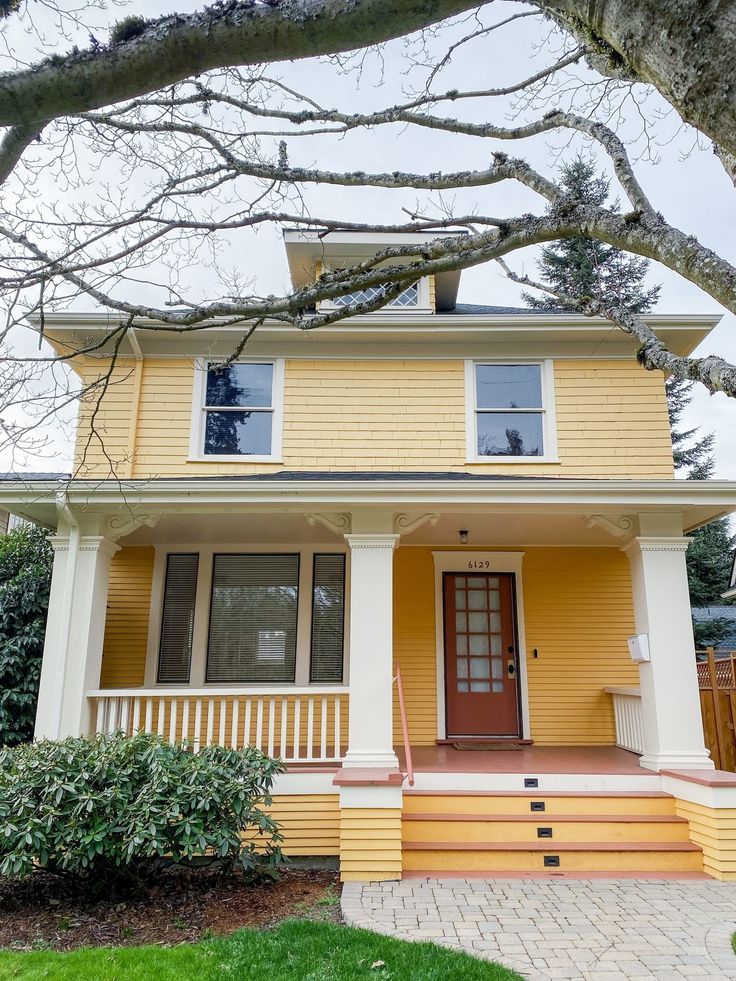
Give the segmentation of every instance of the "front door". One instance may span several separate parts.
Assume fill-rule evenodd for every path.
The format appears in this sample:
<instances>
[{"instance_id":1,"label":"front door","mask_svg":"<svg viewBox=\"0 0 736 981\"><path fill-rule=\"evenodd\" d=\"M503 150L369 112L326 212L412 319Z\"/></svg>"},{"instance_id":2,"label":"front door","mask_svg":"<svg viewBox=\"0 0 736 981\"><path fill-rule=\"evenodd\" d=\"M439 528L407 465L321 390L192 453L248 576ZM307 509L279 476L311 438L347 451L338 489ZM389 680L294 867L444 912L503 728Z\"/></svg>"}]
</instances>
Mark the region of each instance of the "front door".
<instances>
[{"instance_id":1,"label":"front door","mask_svg":"<svg viewBox=\"0 0 736 981\"><path fill-rule=\"evenodd\" d=\"M467 574L444 573L444 616L447 738L467 736L521 736L518 681L518 658L515 625L513 576L509 573Z\"/></svg>"}]
</instances>

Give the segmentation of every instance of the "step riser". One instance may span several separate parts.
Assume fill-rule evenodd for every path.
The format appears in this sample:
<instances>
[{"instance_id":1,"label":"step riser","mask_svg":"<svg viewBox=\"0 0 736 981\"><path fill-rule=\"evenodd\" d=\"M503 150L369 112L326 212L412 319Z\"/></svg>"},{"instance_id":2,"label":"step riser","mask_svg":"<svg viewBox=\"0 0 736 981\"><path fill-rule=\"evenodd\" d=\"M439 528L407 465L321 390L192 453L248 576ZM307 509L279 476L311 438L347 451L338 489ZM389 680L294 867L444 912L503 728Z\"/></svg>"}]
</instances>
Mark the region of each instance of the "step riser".
<instances>
[{"instance_id":1,"label":"step riser","mask_svg":"<svg viewBox=\"0 0 736 981\"><path fill-rule=\"evenodd\" d=\"M592 822L556 822L552 820L536 822L478 821L439 821L404 821L402 828L403 842L441 842L453 843L498 841L533 842L544 840L573 843L580 842L680 842L689 842L688 824L684 823ZM537 835L537 827L552 828L552 839Z\"/></svg>"},{"instance_id":2,"label":"step riser","mask_svg":"<svg viewBox=\"0 0 736 981\"><path fill-rule=\"evenodd\" d=\"M540 873L567 872L639 872L643 873L662 872L703 872L702 854L695 852L659 853L655 851L633 852L578 852L561 854L559 868L547 868L544 864L544 854L557 854L551 848L549 853L515 851L467 852L419 851L403 850L403 869L408 872L486 872L490 874L505 872L536 872Z\"/></svg>"},{"instance_id":3,"label":"step riser","mask_svg":"<svg viewBox=\"0 0 736 981\"><path fill-rule=\"evenodd\" d=\"M530 805L532 801L542 801L546 808L539 814L554 815L598 816L613 814L625 816L635 815L656 816L675 816L675 801L671 798L624 797L620 798L598 797L546 797L542 794L530 796L465 796L461 795L443 796L415 796L404 794L403 811L408 814L441 814L450 812L485 816L496 815L528 815L533 813Z\"/></svg>"}]
</instances>

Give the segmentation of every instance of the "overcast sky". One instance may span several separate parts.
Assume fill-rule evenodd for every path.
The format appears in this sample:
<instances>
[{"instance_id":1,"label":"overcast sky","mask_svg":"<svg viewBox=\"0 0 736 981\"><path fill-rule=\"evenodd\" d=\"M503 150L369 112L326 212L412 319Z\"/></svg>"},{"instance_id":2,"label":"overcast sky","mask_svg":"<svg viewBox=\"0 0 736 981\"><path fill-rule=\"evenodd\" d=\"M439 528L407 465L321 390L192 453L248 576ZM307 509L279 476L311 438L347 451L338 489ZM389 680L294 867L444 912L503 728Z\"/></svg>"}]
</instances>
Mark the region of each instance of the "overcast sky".
<instances>
[{"instance_id":1,"label":"overcast sky","mask_svg":"<svg viewBox=\"0 0 736 981\"><path fill-rule=\"evenodd\" d=\"M735 261L736 193L709 147L695 146L692 132L681 131L672 114L662 117L664 106L655 95L645 106L650 153L645 153L640 110L631 103L623 105L619 133L635 142L638 178L656 206L671 223L694 235L730 261ZM316 164L334 169L446 171L486 167L495 145L489 141L394 126L384 127L343 140L291 140L288 148L291 164ZM325 105L346 110L380 108L402 100L402 89L421 81L417 72L407 75L406 47L398 41L385 47L382 58L369 57L359 80L355 72L340 73L330 62L306 62L276 67L272 73ZM500 86L539 69L544 62L539 49L550 28L531 18L464 48L434 84L434 91ZM312 213L362 221L405 221L401 208L423 203L416 193L334 188L308 188L304 197ZM278 228L254 234L241 233L231 238L225 261L252 276L259 294L278 293L289 288L286 261ZM736 401L699 390L684 422L716 433L716 476L736 479ZM523 188L507 186L461 192L447 198L456 212L475 210L500 217L543 208L537 198ZM723 313L717 304L699 289L666 270L652 264L649 280L663 285L657 312L688 313ZM463 272L459 301L521 306L520 291L490 265ZM571 159L580 143L565 147L562 138L546 138L523 144L503 145L503 151L527 158L535 166L552 175L558 159ZM726 314L701 350L736 359L736 318ZM467 118L503 123L510 106L484 102L447 110ZM60 434L54 458L14 461L28 468L64 470L70 464L67 440ZM535 272L534 251L513 255L509 261L517 271ZM191 290L207 296L207 271L191 271ZM139 9L146 17L171 9L157 0ZM31 35L17 35L14 44L29 53L35 42ZM110 20L139 10L136 2L111 11ZM104 39L104 14L97 14L95 33ZM537 118L545 108L526 111L522 118ZM115 180L114 163L101 178ZM17 340L20 349L30 350L29 340ZM193 9L196 4L178 4L177 10ZM504 3L504 17L513 7Z\"/></svg>"}]
</instances>

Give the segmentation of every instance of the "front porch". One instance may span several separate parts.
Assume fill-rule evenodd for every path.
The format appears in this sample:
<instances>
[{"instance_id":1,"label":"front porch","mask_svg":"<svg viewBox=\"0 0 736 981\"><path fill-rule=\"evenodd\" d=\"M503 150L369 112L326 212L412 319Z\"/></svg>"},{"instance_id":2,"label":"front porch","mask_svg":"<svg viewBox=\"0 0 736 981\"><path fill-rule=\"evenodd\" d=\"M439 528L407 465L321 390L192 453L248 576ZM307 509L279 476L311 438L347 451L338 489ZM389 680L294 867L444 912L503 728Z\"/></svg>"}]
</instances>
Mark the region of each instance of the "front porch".
<instances>
[{"instance_id":1,"label":"front porch","mask_svg":"<svg viewBox=\"0 0 736 981\"><path fill-rule=\"evenodd\" d=\"M632 824L620 800L662 794L665 770L713 772L704 744L687 595L684 530L717 506L669 499L693 489L658 485L645 492L630 482L487 481L461 475L441 486L431 480L263 481L164 481L128 488L90 488L57 502L56 554L37 722L38 738L122 730L189 740L194 751L213 743L238 748L252 744L287 766L275 789L275 809L286 830L287 851L298 856L339 857L343 878L391 878L410 866L405 808L423 794L436 797L447 828L483 836L476 817L457 823L451 814L474 814L473 794L485 809L502 806L502 836L518 824L535 836L537 826L517 820L531 804L574 799L575 808L599 797L617 829ZM488 849L474 860L485 869L544 858L544 845L524 840L509 850ZM474 741L519 743L518 749L456 749ZM634 634L649 657L633 664L626 641ZM461 843L447 834L455 862L469 862ZM406 710L401 712L394 677L401 668ZM594 868L605 848L584 853ZM604 483L607 515L598 513Z\"/></svg>"}]
</instances>

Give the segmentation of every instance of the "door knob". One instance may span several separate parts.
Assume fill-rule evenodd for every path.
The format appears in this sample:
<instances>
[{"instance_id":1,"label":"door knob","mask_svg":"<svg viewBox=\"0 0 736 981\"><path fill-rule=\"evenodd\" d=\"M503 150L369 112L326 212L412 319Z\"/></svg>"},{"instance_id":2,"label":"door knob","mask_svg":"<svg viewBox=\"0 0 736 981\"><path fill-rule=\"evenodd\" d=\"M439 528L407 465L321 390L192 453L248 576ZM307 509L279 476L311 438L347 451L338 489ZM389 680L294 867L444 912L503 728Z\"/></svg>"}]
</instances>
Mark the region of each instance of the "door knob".
<instances>
[{"instance_id":1,"label":"door knob","mask_svg":"<svg viewBox=\"0 0 736 981\"><path fill-rule=\"evenodd\" d=\"M515 665L513 661L507 661L507 672L509 677L513 677L515 674Z\"/></svg>"}]
</instances>

